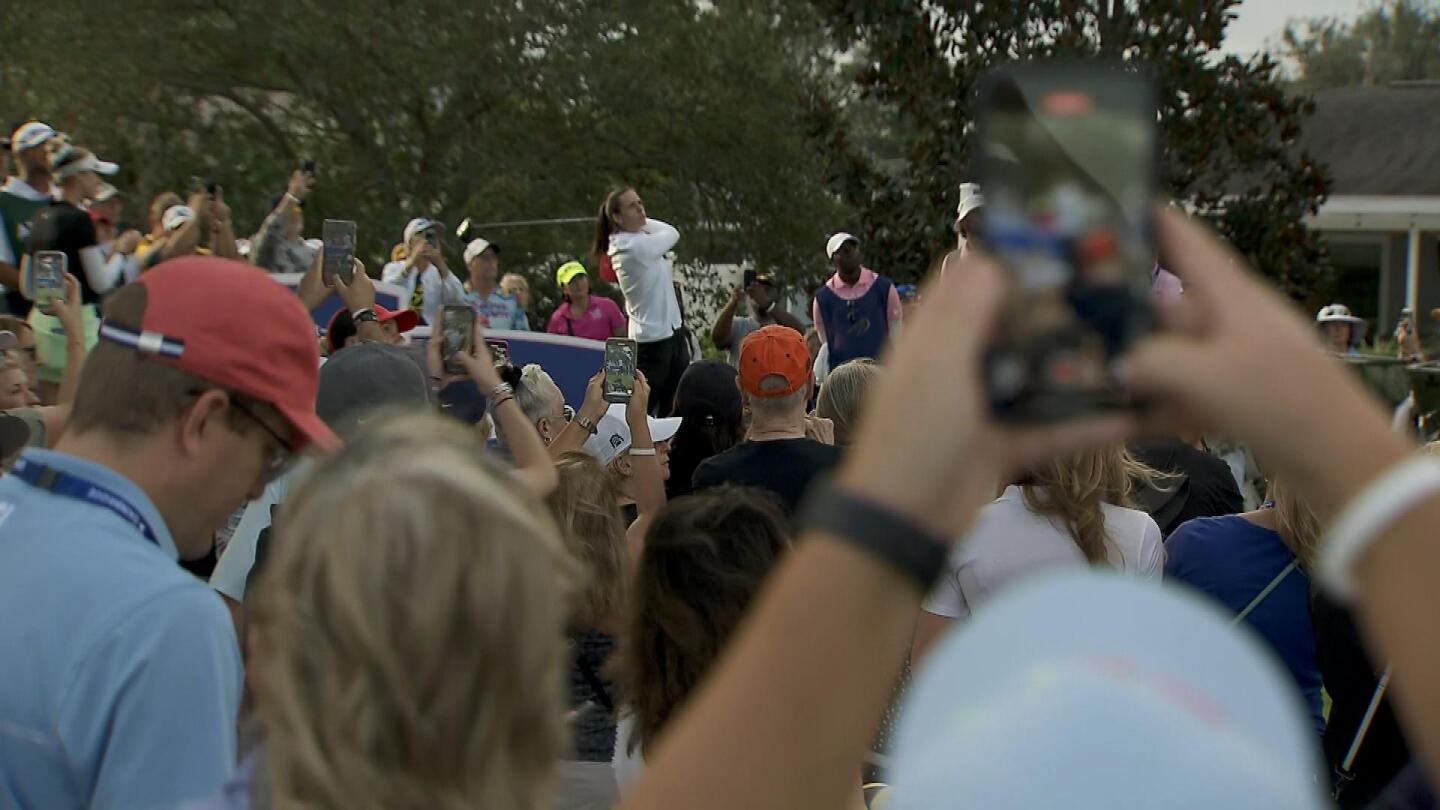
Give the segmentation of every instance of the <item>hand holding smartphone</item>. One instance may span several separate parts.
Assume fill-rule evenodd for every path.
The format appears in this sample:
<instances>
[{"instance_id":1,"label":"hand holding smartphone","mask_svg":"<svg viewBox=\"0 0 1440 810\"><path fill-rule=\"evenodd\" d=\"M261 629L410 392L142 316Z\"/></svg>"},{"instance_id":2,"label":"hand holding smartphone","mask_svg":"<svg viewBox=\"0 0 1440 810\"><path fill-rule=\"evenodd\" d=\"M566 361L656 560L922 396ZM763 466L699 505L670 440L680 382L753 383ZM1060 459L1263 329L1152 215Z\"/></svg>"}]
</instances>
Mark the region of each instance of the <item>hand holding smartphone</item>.
<instances>
[{"instance_id":1,"label":"hand holding smartphone","mask_svg":"<svg viewBox=\"0 0 1440 810\"><path fill-rule=\"evenodd\" d=\"M1014 280L984 365L993 413L1004 422L1049 422L1132 405L1115 372L1115 360L1153 327L1148 288L1156 259L1151 216L1158 178L1157 114L1154 85L1140 73L1095 64L1040 62L1008 66L985 75L980 88L975 174L985 195L976 239L1003 264Z\"/></svg>"},{"instance_id":2,"label":"hand holding smartphone","mask_svg":"<svg viewBox=\"0 0 1440 810\"><path fill-rule=\"evenodd\" d=\"M510 358L509 345L508 341L499 339L486 338L485 342L490 352L493 363L497 368L510 365L511 363Z\"/></svg>"},{"instance_id":3,"label":"hand holding smartphone","mask_svg":"<svg viewBox=\"0 0 1440 810\"><path fill-rule=\"evenodd\" d=\"M636 362L638 347L636 341L625 338L611 338L606 341L604 356L604 377L602 392L604 401L611 403L626 403L632 398L635 387Z\"/></svg>"},{"instance_id":4,"label":"hand holding smartphone","mask_svg":"<svg viewBox=\"0 0 1440 810\"><path fill-rule=\"evenodd\" d=\"M445 372L449 374L463 374L467 369L454 358L457 354L473 352L474 340L475 313L469 305L446 305L441 308L441 356Z\"/></svg>"},{"instance_id":5,"label":"hand holding smartphone","mask_svg":"<svg viewBox=\"0 0 1440 810\"><path fill-rule=\"evenodd\" d=\"M38 251L32 256L29 280L29 297L39 306L44 306L58 300L63 301L65 297L65 276L68 271L68 258L65 253L58 251Z\"/></svg>"},{"instance_id":6,"label":"hand holding smartphone","mask_svg":"<svg viewBox=\"0 0 1440 810\"><path fill-rule=\"evenodd\" d=\"M352 221L332 220L328 219L323 222L322 237L323 249L322 278L326 286L333 286L336 276L347 285L353 282L356 235L356 223Z\"/></svg>"}]
</instances>

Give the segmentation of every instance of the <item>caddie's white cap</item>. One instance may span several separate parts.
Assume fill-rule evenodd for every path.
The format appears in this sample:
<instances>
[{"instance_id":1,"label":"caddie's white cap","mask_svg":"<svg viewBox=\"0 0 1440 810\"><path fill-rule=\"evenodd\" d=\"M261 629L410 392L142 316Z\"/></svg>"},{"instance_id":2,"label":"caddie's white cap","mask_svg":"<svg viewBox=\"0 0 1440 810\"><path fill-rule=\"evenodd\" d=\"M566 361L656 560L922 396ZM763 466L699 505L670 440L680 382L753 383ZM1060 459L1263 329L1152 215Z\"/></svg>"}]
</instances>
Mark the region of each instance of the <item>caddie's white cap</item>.
<instances>
[{"instance_id":1,"label":"caddie's white cap","mask_svg":"<svg viewBox=\"0 0 1440 810\"><path fill-rule=\"evenodd\" d=\"M827 259L831 259L834 255L842 246L848 242L853 241L858 245L860 240L851 234L844 232L838 232L830 237L826 245L826 253Z\"/></svg>"}]
</instances>

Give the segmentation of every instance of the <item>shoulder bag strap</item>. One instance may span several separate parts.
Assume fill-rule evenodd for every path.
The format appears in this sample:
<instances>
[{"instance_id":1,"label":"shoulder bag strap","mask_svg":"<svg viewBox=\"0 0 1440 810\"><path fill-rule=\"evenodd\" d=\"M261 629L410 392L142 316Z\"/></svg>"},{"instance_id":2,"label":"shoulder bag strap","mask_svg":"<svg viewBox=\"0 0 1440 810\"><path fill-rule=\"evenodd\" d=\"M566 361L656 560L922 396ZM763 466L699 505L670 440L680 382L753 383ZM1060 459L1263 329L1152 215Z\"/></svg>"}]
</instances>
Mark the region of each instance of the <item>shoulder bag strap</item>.
<instances>
[{"instance_id":1,"label":"shoulder bag strap","mask_svg":"<svg viewBox=\"0 0 1440 810\"><path fill-rule=\"evenodd\" d=\"M1268 597L1297 566L1297 561L1292 559L1289 564L1278 573L1251 601L1235 618L1231 624L1238 625Z\"/></svg>"}]
</instances>

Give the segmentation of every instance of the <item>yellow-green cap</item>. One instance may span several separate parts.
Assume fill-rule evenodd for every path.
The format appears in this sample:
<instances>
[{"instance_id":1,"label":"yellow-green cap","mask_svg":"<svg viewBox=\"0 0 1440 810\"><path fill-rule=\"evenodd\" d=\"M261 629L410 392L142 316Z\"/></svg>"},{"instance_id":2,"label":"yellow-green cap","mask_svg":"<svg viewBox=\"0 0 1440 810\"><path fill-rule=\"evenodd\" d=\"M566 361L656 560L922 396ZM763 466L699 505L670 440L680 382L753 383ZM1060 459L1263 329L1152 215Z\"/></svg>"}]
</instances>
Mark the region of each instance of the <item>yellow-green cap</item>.
<instances>
[{"instance_id":1,"label":"yellow-green cap","mask_svg":"<svg viewBox=\"0 0 1440 810\"><path fill-rule=\"evenodd\" d=\"M579 261L571 261L562 265L557 269L556 274L557 284L563 287L569 283L577 276L586 274L586 269Z\"/></svg>"}]
</instances>

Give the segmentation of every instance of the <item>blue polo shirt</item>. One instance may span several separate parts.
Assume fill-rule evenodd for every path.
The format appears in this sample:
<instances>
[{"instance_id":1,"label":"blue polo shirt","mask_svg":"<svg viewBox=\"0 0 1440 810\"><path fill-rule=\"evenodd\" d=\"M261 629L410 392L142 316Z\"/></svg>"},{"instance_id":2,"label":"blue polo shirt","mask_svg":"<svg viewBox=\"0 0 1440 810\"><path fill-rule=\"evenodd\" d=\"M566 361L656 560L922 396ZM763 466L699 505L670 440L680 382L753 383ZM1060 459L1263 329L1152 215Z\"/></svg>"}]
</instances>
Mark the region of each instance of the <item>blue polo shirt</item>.
<instances>
[{"instance_id":1,"label":"blue polo shirt","mask_svg":"<svg viewBox=\"0 0 1440 810\"><path fill-rule=\"evenodd\" d=\"M99 485L130 505L153 528L155 543L114 510L89 501L58 495L7 474L0 483L0 674L0 807L53 808L169 808L216 793L234 768L236 755L235 724L244 677L232 622L218 595L177 565L177 549L157 509L138 487L107 467L65 454L31 448L21 458Z\"/></svg>"}]
</instances>

